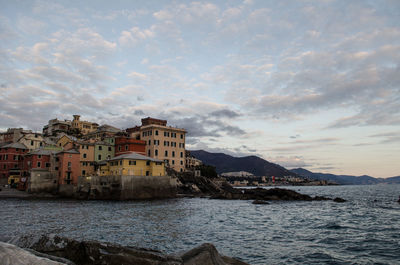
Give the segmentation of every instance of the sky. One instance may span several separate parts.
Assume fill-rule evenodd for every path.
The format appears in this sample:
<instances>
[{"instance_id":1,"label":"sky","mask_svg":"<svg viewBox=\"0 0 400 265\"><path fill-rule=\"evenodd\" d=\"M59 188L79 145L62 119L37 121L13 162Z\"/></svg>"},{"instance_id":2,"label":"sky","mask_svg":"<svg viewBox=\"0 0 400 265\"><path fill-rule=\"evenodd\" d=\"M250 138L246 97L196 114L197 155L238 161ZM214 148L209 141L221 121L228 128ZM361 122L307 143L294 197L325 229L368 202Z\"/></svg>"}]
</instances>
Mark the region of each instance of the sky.
<instances>
[{"instance_id":1,"label":"sky","mask_svg":"<svg viewBox=\"0 0 400 265\"><path fill-rule=\"evenodd\" d=\"M139 125L141 118L148 117L167 119L169 125L184 128L188 131L186 142L189 150L203 149L212 152L222 152L236 156L255 155L289 168L302 167L315 172L356 175L368 175L385 178L400 175L400 0L346 1L323 0L315 1L272 1L256 0L234 1L39 1L0 0L0 130L18 126L40 132L49 119L72 119L72 114L81 114L81 119L114 126L123 129Z\"/></svg>"}]
</instances>

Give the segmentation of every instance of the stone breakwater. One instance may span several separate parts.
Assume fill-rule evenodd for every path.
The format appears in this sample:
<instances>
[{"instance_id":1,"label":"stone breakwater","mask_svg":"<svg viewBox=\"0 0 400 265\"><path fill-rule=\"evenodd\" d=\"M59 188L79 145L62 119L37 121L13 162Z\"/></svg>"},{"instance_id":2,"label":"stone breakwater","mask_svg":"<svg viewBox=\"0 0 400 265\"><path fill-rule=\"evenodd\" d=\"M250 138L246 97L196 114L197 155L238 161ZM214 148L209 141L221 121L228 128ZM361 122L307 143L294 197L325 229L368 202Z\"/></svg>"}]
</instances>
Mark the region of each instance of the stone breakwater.
<instances>
[{"instance_id":1,"label":"stone breakwater","mask_svg":"<svg viewBox=\"0 0 400 265\"><path fill-rule=\"evenodd\" d=\"M3 265L20 264L39 264L48 265L52 264L85 265L98 265L96 264L109 265L135 264L138 265L249 265L237 259L221 255L212 244L206 243L186 252L170 255L154 250L93 241L79 241L54 235L33 236L29 235L15 238L6 243L0 241L0 259Z\"/></svg>"}]
</instances>

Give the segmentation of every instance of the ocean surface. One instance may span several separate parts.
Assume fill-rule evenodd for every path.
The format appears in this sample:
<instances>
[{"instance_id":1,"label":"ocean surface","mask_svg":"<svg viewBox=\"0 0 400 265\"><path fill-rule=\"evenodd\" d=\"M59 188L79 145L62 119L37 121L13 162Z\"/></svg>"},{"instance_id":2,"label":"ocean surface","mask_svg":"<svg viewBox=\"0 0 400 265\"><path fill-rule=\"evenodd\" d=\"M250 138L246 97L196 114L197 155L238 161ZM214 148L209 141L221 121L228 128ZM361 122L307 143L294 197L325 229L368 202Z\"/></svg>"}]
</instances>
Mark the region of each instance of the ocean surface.
<instances>
[{"instance_id":1,"label":"ocean surface","mask_svg":"<svg viewBox=\"0 0 400 265\"><path fill-rule=\"evenodd\" d=\"M32 233L38 234L53 233L82 240L97 240L156 249L169 253L175 253L187 250L207 241L214 244L220 253L240 259L251 264L400 264L400 205L397 201L400 195L400 185L377 185L369 186L286 187L305 194L332 197L341 197L349 201L342 203L329 201L299 202L272 202L268 205L252 205L252 201L196 199L187 198L166 200L126 202L54 200L38 200L0 199L0 237L10 237Z\"/></svg>"}]
</instances>

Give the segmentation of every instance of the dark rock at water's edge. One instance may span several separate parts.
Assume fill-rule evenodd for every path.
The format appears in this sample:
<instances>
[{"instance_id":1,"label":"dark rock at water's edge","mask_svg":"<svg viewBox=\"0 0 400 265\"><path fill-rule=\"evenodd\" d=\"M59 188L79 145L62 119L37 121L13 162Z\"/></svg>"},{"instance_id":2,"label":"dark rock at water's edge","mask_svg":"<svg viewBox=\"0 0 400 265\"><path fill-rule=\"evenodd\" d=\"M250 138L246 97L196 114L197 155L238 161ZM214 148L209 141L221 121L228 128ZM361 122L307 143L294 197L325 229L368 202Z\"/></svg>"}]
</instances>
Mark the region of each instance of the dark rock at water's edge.
<instances>
[{"instance_id":1,"label":"dark rock at water's edge","mask_svg":"<svg viewBox=\"0 0 400 265\"><path fill-rule=\"evenodd\" d=\"M337 197L332 201L340 203L345 202L347 201L341 198Z\"/></svg>"},{"instance_id":2,"label":"dark rock at water's edge","mask_svg":"<svg viewBox=\"0 0 400 265\"><path fill-rule=\"evenodd\" d=\"M54 235L44 235L40 236L23 236L12 239L9 243L28 250L32 253L36 253L40 256L56 262L62 262L56 264L97 265L97 264L108 265L134 264L141 265L247 265L245 263L236 259L220 255L216 249L212 244L204 244L196 248L182 254L170 255L154 250L93 241L79 241ZM4 257L5 260L12 260L12 251L9 256ZM45 264L52 264L54 263L42 263Z\"/></svg>"},{"instance_id":3,"label":"dark rock at water's edge","mask_svg":"<svg viewBox=\"0 0 400 265\"><path fill-rule=\"evenodd\" d=\"M270 204L266 201L262 200L255 200L251 203L253 204L264 205Z\"/></svg>"},{"instance_id":4,"label":"dark rock at water's edge","mask_svg":"<svg viewBox=\"0 0 400 265\"><path fill-rule=\"evenodd\" d=\"M292 190L279 188L265 189L260 188L248 189L242 189L234 188L224 179L217 179L219 178L212 179L200 176L196 176L188 171L183 173L175 173L175 177L178 177L178 193L184 196L191 197L195 196L202 197L209 197L213 199L230 199L249 200L272 201L282 200L289 201L314 201L331 200L333 199L320 196L312 197L308 195L301 194ZM174 174L172 171L171 174ZM339 199L344 200L340 198Z\"/></svg>"}]
</instances>

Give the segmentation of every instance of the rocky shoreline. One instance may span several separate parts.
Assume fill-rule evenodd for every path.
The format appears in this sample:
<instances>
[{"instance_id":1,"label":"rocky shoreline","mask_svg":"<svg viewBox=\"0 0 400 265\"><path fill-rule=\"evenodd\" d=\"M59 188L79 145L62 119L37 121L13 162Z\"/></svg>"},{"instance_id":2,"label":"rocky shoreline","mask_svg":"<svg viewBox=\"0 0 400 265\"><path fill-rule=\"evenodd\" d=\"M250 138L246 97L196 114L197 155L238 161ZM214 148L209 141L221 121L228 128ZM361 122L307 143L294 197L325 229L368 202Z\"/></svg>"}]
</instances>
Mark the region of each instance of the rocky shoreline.
<instances>
[{"instance_id":1,"label":"rocky shoreline","mask_svg":"<svg viewBox=\"0 0 400 265\"><path fill-rule=\"evenodd\" d=\"M299 193L290 189L276 188L265 189L261 188L233 188L225 179L215 178L208 178L200 176L195 176L189 172L175 174L172 172L172 177L176 179L177 184L175 190L170 190L165 194L161 191L157 192L157 197L151 198L154 199L189 197L199 197L215 199L240 200L255 200L259 205L261 201L276 201L280 200L289 201L315 201L332 200L336 202L346 202L341 198L328 198L320 196L313 197ZM12 189L3 189L0 193L0 198L40 199L57 199L64 198L86 200L123 200L118 196L112 196L106 193L104 196L90 197L84 195L89 193L80 190L73 196L63 196L62 194L46 193L29 193ZM139 195L137 199L142 199Z\"/></svg>"},{"instance_id":2,"label":"rocky shoreline","mask_svg":"<svg viewBox=\"0 0 400 265\"><path fill-rule=\"evenodd\" d=\"M180 183L178 186L178 192L181 196L194 197L208 197L212 199L243 200L252 200L256 201L256 204L262 204L261 202L282 200L287 201L317 201L332 200L335 202L345 202L346 200L339 198L334 198L334 199L321 196L312 197L308 195L298 193L298 192L289 189L277 188L272 188L268 189L258 188L247 189L241 188L233 188L228 182L223 179L213 179L185 174L179 174L178 177Z\"/></svg>"},{"instance_id":3,"label":"rocky shoreline","mask_svg":"<svg viewBox=\"0 0 400 265\"><path fill-rule=\"evenodd\" d=\"M80 241L51 234L39 236L29 235L14 238L6 242L0 242L0 258L2 265L24 264L59 265L63 264L74 265L121 265L125 264L148 265L249 265L237 259L221 255L212 244L206 243L199 246L186 252L169 255L156 250L121 245L94 241Z\"/></svg>"}]
</instances>

